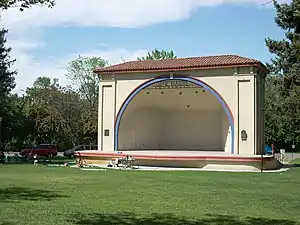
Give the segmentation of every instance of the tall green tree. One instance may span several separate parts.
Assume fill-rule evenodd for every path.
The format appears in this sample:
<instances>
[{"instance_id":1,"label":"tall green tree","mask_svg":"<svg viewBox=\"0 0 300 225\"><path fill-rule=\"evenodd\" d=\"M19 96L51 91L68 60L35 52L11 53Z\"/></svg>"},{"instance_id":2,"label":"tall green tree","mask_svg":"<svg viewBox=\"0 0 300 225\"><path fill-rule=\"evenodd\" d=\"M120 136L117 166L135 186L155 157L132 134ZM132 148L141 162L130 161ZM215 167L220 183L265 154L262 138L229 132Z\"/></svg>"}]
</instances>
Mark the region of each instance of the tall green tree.
<instances>
[{"instance_id":1,"label":"tall green tree","mask_svg":"<svg viewBox=\"0 0 300 225\"><path fill-rule=\"evenodd\" d=\"M38 77L34 82L32 87L26 89L26 95L28 99L27 112L28 116L33 119L35 124L35 128L33 133L32 138L30 137L32 143L37 144L41 142L52 142L54 138L52 134L54 134L53 126L52 113L50 107L49 93L51 90L51 79L47 77Z\"/></svg>"},{"instance_id":2,"label":"tall green tree","mask_svg":"<svg viewBox=\"0 0 300 225\"><path fill-rule=\"evenodd\" d=\"M28 141L28 137L33 133L34 129L34 120L30 119L25 112L27 98L18 96L17 94L7 96L8 100L7 108L8 108L7 112L4 116L4 118L2 126L3 130L2 137L1 148L10 151L15 151L21 148L25 145L31 144L29 139Z\"/></svg>"},{"instance_id":3,"label":"tall green tree","mask_svg":"<svg viewBox=\"0 0 300 225\"><path fill-rule=\"evenodd\" d=\"M3 106L2 104L5 99L5 98L15 86L15 80L14 76L15 76L17 72L16 71L11 69L12 66L15 61L10 58L10 56L11 48L7 47L6 44L6 38L5 36L7 32L7 30L2 29L0 32L0 106L4 107Z\"/></svg>"},{"instance_id":4,"label":"tall green tree","mask_svg":"<svg viewBox=\"0 0 300 225\"><path fill-rule=\"evenodd\" d=\"M9 95L11 91L15 86L14 75L15 77L16 71L12 70L12 66L15 60L12 60L10 57L11 48L7 47L6 44L6 38L5 36L7 32L8 31L3 29L1 30L0 31L0 115L1 119L0 124L0 151L3 146L2 138L5 134L4 131L7 131L8 125L10 124L9 122L11 118L9 106L10 104Z\"/></svg>"},{"instance_id":5,"label":"tall green tree","mask_svg":"<svg viewBox=\"0 0 300 225\"><path fill-rule=\"evenodd\" d=\"M295 131L299 130L300 124L300 56L300 0L294 0L289 3L281 4L274 0L274 4L277 14L274 20L278 26L285 31L285 39L281 40L274 40L270 38L266 38L266 44L269 50L274 56L271 62L268 66L272 74L281 77L282 82L278 83L279 87L278 91L281 96L280 102L276 102L280 105L280 110L276 111L276 112L280 118L282 139L286 141L293 140L300 143L300 135Z\"/></svg>"},{"instance_id":6,"label":"tall green tree","mask_svg":"<svg viewBox=\"0 0 300 225\"><path fill-rule=\"evenodd\" d=\"M45 142L59 144L59 147L66 148L81 143L84 138L82 127L83 127L83 121L82 117L84 110L84 104L79 94L70 87L62 87L59 83L58 79L51 79L47 77L39 77L34 83L33 87L27 88L28 108L28 114L29 118L33 118L35 122L35 130L33 134L30 138L32 143L36 144L38 143Z\"/></svg>"},{"instance_id":7,"label":"tall green tree","mask_svg":"<svg viewBox=\"0 0 300 225\"><path fill-rule=\"evenodd\" d=\"M55 3L55 1L53 0L1 0L0 3L0 9L1 11L6 10L10 8L19 8L20 11L22 11L25 9L29 8L34 5L38 5L42 6L53 7Z\"/></svg>"},{"instance_id":8,"label":"tall green tree","mask_svg":"<svg viewBox=\"0 0 300 225\"><path fill-rule=\"evenodd\" d=\"M87 136L89 135L94 137L91 139L95 139L97 134L98 108L99 80L98 76L92 71L96 68L99 68L108 65L108 62L100 57L86 57L80 56L69 63L67 70L68 72L66 76L71 80L72 80L74 85L78 88L78 91L81 97L84 101L85 107L85 111L83 116L84 121L84 126L82 127Z\"/></svg>"},{"instance_id":9,"label":"tall green tree","mask_svg":"<svg viewBox=\"0 0 300 225\"><path fill-rule=\"evenodd\" d=\"M93 108L98 102L98 98L99 80L97 75L92 71L96 68L99 68L108 65L108 62L100 57L88 57L80 56L69 63L67 70L67 78L69 78L78 89L79 93L81 94L82 98L86 99Z\"/></svg>"},{"instance_id":10,"label":"tall green tree","mask_svg":"<svg viewBox=\"0 0 300 225\"><path fill-rule=\"evenodd\" d=\"M141 61L142 60L156 60L169 59L173 59L178 57L175 55L173 50L159 50L155 48L153 51L149 52L148 53L146 56L140 58L136 58Z\"/></svg>"},{"instance_id":11,"label":"tall green tree","mask_svg":"<svg viewBox=\"0 0 300 225\"><path fill-rule=\"evenodd\" d=\"M266 77L265 84L265 122L266 120L265 127L265 139L268 144L274 144L280 141L285 134L283 128L283 123L282 118L281 118L283 114L282 109L282 96L280 92L280 87L282 83L282 77L279 76L269 75Z\"/></svg>"}]
</instances>

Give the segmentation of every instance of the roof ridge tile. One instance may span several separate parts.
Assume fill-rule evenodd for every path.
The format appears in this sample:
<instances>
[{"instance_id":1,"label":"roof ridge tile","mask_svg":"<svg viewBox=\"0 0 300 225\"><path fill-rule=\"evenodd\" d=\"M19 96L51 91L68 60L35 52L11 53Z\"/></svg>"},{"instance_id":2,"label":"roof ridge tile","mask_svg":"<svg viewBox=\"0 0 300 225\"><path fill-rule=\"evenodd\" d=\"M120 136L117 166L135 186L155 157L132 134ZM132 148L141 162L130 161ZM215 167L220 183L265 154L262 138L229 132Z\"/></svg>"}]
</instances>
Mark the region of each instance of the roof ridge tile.
<instances>
[{"instance_id":1,"label":"roof ridge tile","mask_svg":"<svg viewBox=\"0 0 300 225\"><path fill-rule=\"evenodd\" d=\"M125 62L123 63L95 69L94 72L101 74L118 73L141 72L163 72L175 70L190 70L216 68L224 67L245 66L258 66L267 72L267 68L258 60L237 55L229 54L227 55L203 56L194 57L178 58L173 59L151 60L138 60Z\"/></svg>"}]
</instances>

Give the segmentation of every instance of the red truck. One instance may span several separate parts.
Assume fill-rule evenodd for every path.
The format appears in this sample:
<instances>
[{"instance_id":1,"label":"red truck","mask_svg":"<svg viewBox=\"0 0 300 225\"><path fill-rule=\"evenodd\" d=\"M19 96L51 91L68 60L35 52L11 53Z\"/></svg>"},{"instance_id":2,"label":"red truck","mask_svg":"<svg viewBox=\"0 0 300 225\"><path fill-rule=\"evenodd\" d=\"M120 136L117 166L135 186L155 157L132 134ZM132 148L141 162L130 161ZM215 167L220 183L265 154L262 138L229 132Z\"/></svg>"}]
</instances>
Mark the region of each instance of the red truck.
<instances>
[{"instance_id":1,"label":"red truck","mask_svg":"<svg viewBox=\"0 0 300 225\"><path fill-rule=\"evenodd\" d=\"M36 146L32 148L30 148L24 149L20 151L20 155L23 156L28 157L32 156L33 157L36 153L38 157L39 156L50 157L57 156L57 152L58 152L57 148L53 145L49 144L41 144Z\"/></svg>"}]
</instances>

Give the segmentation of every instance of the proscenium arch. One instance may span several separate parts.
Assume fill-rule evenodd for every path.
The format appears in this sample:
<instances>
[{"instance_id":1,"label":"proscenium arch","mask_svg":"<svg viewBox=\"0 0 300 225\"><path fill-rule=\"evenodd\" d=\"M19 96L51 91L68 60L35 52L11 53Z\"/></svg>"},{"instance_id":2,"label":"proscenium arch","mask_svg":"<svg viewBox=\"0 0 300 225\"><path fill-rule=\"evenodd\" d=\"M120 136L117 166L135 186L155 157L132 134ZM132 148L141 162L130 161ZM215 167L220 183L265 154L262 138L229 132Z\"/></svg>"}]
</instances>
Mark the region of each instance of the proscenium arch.
<instances>
[{"instance_id":1,"label":"proscenium arch","mask_svg":"<svg viewBox=\"0 0 300 225\"><path fill-rule=\"evenodd\" d=\"M174 75L173 77L167 76L156 77L156 78L147 81L143 83L133 90L126 99L123 103L117 115L115 122L114 148L114 151L118 151L118 140L120 123L123 115L127 107L135 96L141 91L151 85L162 81L170 80L174 80L187 81L195 84L201 87L215 96L220 104L221 104L227 116L229 122L231 134L231 154L234 154L234 120L233 115L228 105L218 92L210 86L204 82L198 79L192 77L186 76L176 76Z\"/></svg>"}]
</instances>

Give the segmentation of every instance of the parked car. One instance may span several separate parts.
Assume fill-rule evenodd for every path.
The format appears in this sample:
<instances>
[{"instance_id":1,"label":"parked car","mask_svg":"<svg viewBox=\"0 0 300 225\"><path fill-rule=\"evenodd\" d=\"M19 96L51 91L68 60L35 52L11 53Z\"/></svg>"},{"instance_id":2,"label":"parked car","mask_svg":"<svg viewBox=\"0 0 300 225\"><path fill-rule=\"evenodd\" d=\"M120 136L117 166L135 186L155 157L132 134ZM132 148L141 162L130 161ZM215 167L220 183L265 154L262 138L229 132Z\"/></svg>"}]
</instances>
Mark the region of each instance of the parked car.
<instances>
[{"instance_id":1,"label":"parked car","mask_svg":"<svg viewBox=\"0 0 300 225\"><path fill-rule=\"evenodd\" d=\"M64 151L63 155L67 157L71 157L70 158L74 156L74 152L77 151L93 150L98 150L98 146L96 145L79 145L74 147L71 149L67 149L69 150Z\"/></svg>"},{"instance_id":2,"label":"parked car","mask_svg":"<svg viewBox=\"0 0 300 225\"><path fill-rule=\"evenodd\" d=\"M21 156L30 157L35 155L36 153L38 157L39 156L50 157L57 156L57 152L58 152L57 148L53 145L49 144L41 144L31 148L27 148L22 150L20 153Z\"/></svg>"}]
</instances>

